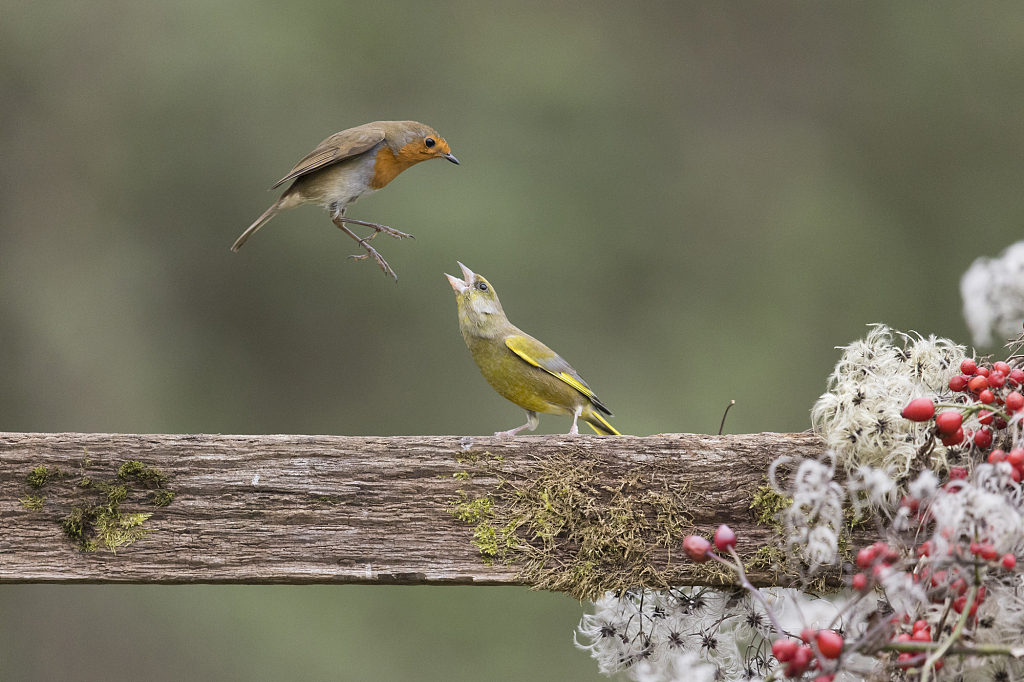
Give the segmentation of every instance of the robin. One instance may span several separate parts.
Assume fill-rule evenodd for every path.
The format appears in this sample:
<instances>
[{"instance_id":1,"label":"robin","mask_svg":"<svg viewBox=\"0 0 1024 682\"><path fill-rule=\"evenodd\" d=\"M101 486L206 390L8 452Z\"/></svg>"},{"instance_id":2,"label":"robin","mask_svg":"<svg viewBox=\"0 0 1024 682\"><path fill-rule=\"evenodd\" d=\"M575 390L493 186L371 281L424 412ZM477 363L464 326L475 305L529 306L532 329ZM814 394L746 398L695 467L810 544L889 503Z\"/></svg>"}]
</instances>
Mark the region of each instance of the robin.
<instances>
[{"instance_id":1,"label":"robin","mask_svg":"<svg viewBox=\"0 0 1024 682\"><path fill-rule=\"evenodd\" d=\"M495 291L488 281L459 262L465 280L445 274L457 295L460 329L475 361L487 381L499 394L527 411L528 421L525 425L495 434L500 437L513 436L524 429L535 430L539 423L538 413L551 413L574 417L570 434L578 434L577 420L583 419L600 435L621 435L602 416L612 414L574 369L560 356L544 344L511 324L506 317Z\"/></svg>"},{"instance_id":2,"label":"robin","mask_svg":"<svg viewBox=\"0 0 1024 682\"><path fill-rule=\"evenodd\" d=\"M281 197L238 238L232 247L232 251L237 251L251 235L281 211L308 203L317 203L328 209L335 225L355 240L366 250L366 254L350 256L358 260L373 257L386 275L397 277L389 265L368 242L381 232L399 239L413 236L383 225L345 218L345 209L359 198L373 193L384 187L403 171L420 162L434 158L444 158L458 165L458 161L451 153L448 143L431 127L412 121L377 121L342 131L327 138L270 189L276 188L289 181L294 181ZM375 231L367 238L362 238L347 227L346 223L370 227Z\"/></svg>"}]
</instances>

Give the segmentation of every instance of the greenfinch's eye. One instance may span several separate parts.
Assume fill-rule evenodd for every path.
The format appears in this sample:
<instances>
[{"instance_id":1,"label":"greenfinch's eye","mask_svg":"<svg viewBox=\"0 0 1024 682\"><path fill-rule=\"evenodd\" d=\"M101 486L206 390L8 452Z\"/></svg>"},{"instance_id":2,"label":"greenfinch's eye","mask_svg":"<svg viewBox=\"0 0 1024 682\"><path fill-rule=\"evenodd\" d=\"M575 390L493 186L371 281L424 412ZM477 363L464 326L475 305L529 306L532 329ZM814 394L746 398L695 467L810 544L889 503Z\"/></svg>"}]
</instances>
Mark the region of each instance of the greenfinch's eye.
<instances>
[{"instance_id":1,"label":"greenfinch's eye","mask_svg":"<svg viewBox=\"0 0 1024 682\"><path fill-rule=\"evenodd\" d=\"M488 288L487 284L483 282L479 282L476 286L481 291L486 291L489 289Z\"/></svg>"},{"instance_id":2,"label":"greenfinch's eye","mask_svg":"<svg viewBox=\"0 0 1024 682\"><path fill-rule=\"evenodd\" d=\"M435 146L436 142L433 138L429 137L427 137L424 142L425 146L429 148L431 148Z\"/></svg>"}]
</instances>

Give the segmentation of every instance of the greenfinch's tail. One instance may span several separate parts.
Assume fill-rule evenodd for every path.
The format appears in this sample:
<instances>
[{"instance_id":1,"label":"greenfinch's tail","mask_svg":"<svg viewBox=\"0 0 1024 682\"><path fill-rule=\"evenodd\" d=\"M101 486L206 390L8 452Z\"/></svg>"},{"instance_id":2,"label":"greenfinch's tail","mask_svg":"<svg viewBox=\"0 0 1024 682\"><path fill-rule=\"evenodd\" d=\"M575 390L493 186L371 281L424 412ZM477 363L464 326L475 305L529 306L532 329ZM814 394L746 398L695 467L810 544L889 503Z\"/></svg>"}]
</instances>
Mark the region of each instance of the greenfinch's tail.
<instances>
[{"instance_id":1,"label":"greenfinch's tail","mask_svg":"<svg viewBox=\"0 0 1024 682\"><path fill-rule=\"evenodd\" d=\"M587 422L598 435L622 435L613 427L595 410L589 410L586 414L582 415L582 419Z\"/></svg>"}]
</instances>

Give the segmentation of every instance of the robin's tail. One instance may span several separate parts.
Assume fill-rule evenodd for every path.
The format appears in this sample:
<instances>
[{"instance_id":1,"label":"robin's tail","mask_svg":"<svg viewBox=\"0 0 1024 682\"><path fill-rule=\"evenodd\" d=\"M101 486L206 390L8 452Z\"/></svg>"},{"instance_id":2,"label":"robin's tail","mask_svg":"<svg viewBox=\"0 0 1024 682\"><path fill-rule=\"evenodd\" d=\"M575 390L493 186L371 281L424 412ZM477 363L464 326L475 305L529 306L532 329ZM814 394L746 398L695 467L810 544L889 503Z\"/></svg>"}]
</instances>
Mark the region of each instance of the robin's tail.
<instances>
[{"instance_id":1,"label":"robin's tail","mask_svg":"<svg viewBox=\"0 0 1024 682\"><path fill-rule=\"evenodd\" d=\"M231 248L232 251L237 251L246 241L252 234L272 219L282 208L282 200L285 198L283 197L276 202L249 227L244 231Z\"/></svg>"},{"instance_id":2,"label":"robin's tail","mask_svg":"<svg viewBox=\"0 0 1024 682\"><path fill-rule=\"evenodd\" d=\"M608 423L600 413L595 410L591 409L580 415L582 419L587 422L598 435L621 435L617 430Z\"/></svg>"}]
</instances>

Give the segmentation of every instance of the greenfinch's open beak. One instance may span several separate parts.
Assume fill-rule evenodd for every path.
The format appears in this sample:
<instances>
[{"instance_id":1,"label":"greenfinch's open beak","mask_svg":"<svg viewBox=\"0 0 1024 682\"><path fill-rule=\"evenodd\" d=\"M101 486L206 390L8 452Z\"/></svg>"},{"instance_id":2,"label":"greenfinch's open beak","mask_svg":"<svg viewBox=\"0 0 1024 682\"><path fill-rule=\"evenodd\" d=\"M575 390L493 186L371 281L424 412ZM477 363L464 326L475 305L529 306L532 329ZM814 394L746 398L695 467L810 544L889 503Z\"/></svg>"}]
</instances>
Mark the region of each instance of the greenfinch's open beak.
<instances>
[{"instance_id":1,"label":"greenfinch's open beak","mask_svg":"<svg viewBox=\"0 0 1024 682\"><path fill-rule=\"evenodd\" d=\"M444 158L457 165L461 165L460 164L456 157L454 157L451 153L447 153L442 155L442 158Z\"/></svg>"},{"instance_id":2,"label":"greenfinch's open beak","mask_svg":"<svg viewBox=\"0 0 1024 682\"><path fill-rule=\"evenodd\" d=\"M472 284L476 277L475 273L468 268L460 262L457 262L461 269L467 285L472 285Z\"/></svg>"},{"instance_id":3,"label":"greenfinch's open beak","mask_svg":"<svg viewBox=\"0 0 1024 682\"><path fill-rule=\"evenodd\" d=\"M445 273L452 287L456 292L460 294L469 289L469 285L462 280L446 273Z\"/></svg>"}]
</instances>

